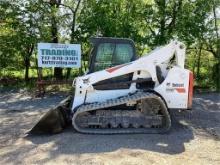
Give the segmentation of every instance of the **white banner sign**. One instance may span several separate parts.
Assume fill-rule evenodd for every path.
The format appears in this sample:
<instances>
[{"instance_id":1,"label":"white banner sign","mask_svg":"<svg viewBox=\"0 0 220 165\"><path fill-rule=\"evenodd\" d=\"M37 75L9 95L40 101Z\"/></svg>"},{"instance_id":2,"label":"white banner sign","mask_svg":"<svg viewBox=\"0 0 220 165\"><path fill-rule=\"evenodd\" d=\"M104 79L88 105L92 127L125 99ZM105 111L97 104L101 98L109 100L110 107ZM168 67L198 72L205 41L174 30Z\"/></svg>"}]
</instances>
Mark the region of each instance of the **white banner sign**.
<instances>
[{"instance_id":1,"label":"white banner sign","mask_svg":"<svg viewBox=\"0 0 220 165\"><path fill-rule=\"evenodd\" d=\"M38 43L38 67L49 67L74 68L79 68L81 64L81 48L80 44L64 44L46 43Z\"/></svg>"}]
</instances>

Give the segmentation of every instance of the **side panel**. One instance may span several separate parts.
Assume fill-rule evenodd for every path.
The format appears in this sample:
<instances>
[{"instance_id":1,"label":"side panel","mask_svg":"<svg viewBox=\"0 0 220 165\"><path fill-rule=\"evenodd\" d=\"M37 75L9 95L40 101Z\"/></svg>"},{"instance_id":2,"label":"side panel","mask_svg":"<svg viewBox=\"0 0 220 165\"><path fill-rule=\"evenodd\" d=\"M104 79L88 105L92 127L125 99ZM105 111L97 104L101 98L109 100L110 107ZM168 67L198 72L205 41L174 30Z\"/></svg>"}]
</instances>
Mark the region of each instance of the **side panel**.
<instances>
[{"instance_id":1,"label":"side panel","mask_svg":"<svg viewBox=\"0 0 220 165\"><path fill-rule=\"evenodd\" d=\"M75 90L75 94L74 101L72 106L72 110L73 110L78 106L85 103L97 102L101 102L111 98L116 98L122 96L123 96L129 93L134 93L136 90L136 88L133 84L129 89L119 90L111 90L107 91L97 90L94 89L93 84L108 79L140 71L148 72L153 81L156 81L156 73L154 65L151 63L144 62L148 60L148 58L143 58L143 60L137 60L134 62L129 63L120 65L112 68L108 68L108 69L96 72L80 77L76 78L74 82Z\"/></svg>"},{"instance_id":2,"label":"side panel","mask_svg":"<svg viewBox=\"0 0 220 165\"><path fill-rule=\"evenodd\" d=\"M123 89L125 90L107 90L109 91L105 90L95 90L92 92L87 93L87 96L85 102L88 103L97 102L101 102L105 101L109 99L118 98L118 97L127 95L127 94L132 91L128 89ZM134 92L133 90L132 94Z\"/></svg>"},{"instance_id":3,"label":"side panel","mask_svg":"<svg viewBox=\"0 0 220 165\"><path fill-rule=\"evenodd\" d=\"M169 72L166 78L163 83L156 87L154 90L160 94L163 97L167 104L168 108L181 109L187 109L188 107L188 100L189 82L189 75L190 71L188 71L188 70L176 67L173 67Z\"/></svg>"}]
</instances>

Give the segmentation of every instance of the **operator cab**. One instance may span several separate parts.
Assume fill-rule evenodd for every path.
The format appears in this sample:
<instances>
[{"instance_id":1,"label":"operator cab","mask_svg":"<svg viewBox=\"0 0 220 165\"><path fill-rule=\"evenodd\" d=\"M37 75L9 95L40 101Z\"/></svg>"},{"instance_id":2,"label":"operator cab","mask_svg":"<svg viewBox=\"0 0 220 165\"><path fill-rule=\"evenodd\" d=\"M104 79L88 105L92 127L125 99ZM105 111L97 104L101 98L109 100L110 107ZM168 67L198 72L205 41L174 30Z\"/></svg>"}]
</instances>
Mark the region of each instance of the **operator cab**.
<instances>
[{"instance_id":1,"label":"operator cab","mask_svg":"<svg viewBox=\"0 0 220 165\"><path fill-rule=\"evenodd\" d=\"M93 48L91 52L91 56L90 61L89 70L88 74L91 73L113 67L117 65L128 63L137 59L136 52L134 42L130 39L115 38L103 37L97 37L95 38L91 38L91 43L93 44ZM134 73L131 73L124 75L104 80L97 83L93 84L93 87L98 90L104 90L123 89L127 89L131 86L130 85L122 83L123 82L127 82L132 80L133 74ZM123 84L118 84L114 86L115 83L121 83ZM106 84L112 84L110 85L104 85Z\"/></svg>"},{"instance_id":2,"label":"operator cab","mask_svg":"<svg viewBox=\"0 0 220 165\"><path fill-rule=\"evenodd\" d=\"M97 37L95 38L91 38L91 40L90 40L93 45L93 49L91 53L91 58L89 68L89 73L91 73L102 70L122 64L131 62L132 61L136 60L136 54L134 42L130 39L115 38L103 37Z\"/></svg>"}]
</instances>

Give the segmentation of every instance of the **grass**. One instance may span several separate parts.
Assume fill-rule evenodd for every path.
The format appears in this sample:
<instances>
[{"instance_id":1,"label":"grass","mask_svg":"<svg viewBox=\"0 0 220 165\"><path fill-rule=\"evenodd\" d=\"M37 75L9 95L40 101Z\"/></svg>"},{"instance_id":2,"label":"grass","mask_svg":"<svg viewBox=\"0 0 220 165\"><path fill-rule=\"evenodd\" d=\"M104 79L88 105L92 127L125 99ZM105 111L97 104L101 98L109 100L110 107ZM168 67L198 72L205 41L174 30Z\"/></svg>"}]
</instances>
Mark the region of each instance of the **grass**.
<instances>
[{"instance_id":1,"label":"grass","mask_svg":"<svg viewBox=\"0 0 220 165\"><path fill-rule=\"evenodd\" d=\"M0 72L0 78L3 77L10 77L15 78L24 79L25 71L24 69L17 70L15 69L1 69ZM43 68L42 71L43 77L46 78L51 78L52 80L53 76L53 69L51 68ZM29 77L32 78L36 78L38 77L37 73L37 69L35 68L30 68L29 71ZM70 78L75 78L78 74L78 69L72 69L71 71ZM66 69L63 69L63 73L65 76L66 72Z\"/></svg>"},{"instance_id":2,"label":"grass","mask_svg":"<svg viewBox=\"0 0 220 165\"><path fill-rule=\"evenodd\" d=\"M18 70L10 69L4 69L0 70L0 91L9 90L13 90L24 89L30 91L36 91L38 90L36 82L38 77L37 74L37 70L34 68L30 68L29 71L29 78L30 78L28 82L25 82L24 77L25 70L23 69ZM47 92L53 92L57 91L68 92L72 90L72 85L68 84L64 84L60 85L49 85L45 86ZM43 80L53 80L53 69L49 68L44 68L43 70L42 68L43 76ZM78 70L74 69L71 70L71 75L69 79L72 80L77 76L78 72ZM64 68L63 72L64 76L66 74L66 70Z\"/></svg>"}]
</instances>

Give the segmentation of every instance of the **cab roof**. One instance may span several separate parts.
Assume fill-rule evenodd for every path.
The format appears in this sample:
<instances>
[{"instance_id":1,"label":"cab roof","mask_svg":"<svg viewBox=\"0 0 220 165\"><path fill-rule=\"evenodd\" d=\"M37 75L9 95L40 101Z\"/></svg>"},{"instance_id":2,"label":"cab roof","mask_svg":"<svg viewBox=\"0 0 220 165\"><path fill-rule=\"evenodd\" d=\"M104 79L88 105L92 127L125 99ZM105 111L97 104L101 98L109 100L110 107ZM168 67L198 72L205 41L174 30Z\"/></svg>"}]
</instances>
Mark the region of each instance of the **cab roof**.
<instances>
[{"instance_id":1,"label":"cab roof","mask_svg":"<svg viewBox=\"0 0 220 165\"><path fill-rule=\"evenodd\" d=\"M90 42L93 44L108 43L126 43L130 44L134 46L134 44L133 40L132 40L128 38L120 38L106 37L92 37L91 39L90 37Z\"/></svg>"}]
</instances>

